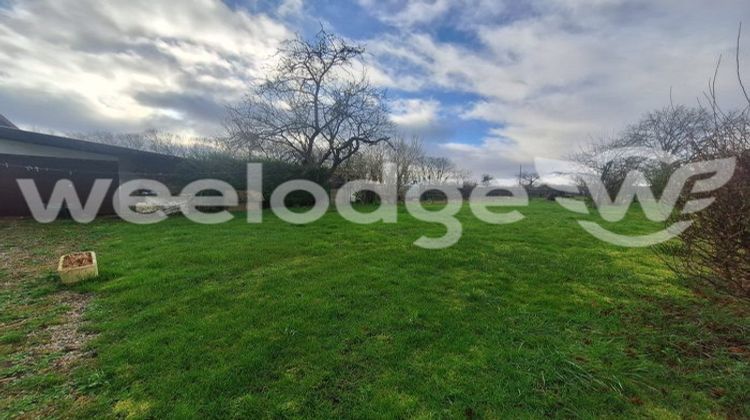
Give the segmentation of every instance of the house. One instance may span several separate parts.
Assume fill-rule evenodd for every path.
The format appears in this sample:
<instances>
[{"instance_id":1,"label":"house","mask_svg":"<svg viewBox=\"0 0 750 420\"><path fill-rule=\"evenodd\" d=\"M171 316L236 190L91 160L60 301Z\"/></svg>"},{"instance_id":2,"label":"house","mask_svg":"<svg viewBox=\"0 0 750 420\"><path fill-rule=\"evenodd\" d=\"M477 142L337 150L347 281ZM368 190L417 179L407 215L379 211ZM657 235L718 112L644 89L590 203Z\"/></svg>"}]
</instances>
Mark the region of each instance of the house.
<instances>
[{"instance_id":1,"label":"house","mask_svg":"<svg viewBox=\"0 0 750 420\"><path fill-rule=\"evenodd\" d=\"M45 134L21 130L0 114L0 217L15 216L30 216L30 211L17 183L17 179L31 179L35 181L43 201L48 200L57 181L64 179L71 179L82 202L86 201L91 188L96 179L113 179L100 214L113 214L112 196L117 187L128 180L146 178L157 178L174 170L182 159L171 156Z\"/></svg>"}]
</instances>

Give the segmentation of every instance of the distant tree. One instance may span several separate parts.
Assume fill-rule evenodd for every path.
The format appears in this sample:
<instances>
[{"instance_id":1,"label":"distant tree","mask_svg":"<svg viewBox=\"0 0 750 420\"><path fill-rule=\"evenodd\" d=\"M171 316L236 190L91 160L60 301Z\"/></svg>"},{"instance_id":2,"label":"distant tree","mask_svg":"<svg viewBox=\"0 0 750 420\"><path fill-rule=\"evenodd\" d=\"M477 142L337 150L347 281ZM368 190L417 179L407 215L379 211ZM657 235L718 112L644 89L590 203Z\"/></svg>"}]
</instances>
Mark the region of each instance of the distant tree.
<instances>
[{"instance_id":1,"label":"distant tree","mask_svg":"<svg viewBox=\"0 0 750 420\"><path fill-rule=\"evenodd\" d=\"M419 171L421 163L425 157L421 140L417 136L408 141L399 136L397 138L390 142L391 146L388 155L388 160L395 166L396 174L396 181L399 200L403 200L407 189L411 185L419 181Z\"/></svg>"},{"instance_id":2,"label":"distant tree","mask_svg":"<svg viewBox=\"0 0 750 420\"><path fill-rule=\"evenodd\" d=\"M225 122L227 136L222 139L228 149L236 153L274 158L310 167L327 167L332 173L364 146L377 144L388 140L391 127L384 91L371 85L365 73L355 74L354 66L361 58L364 52L363 47L351 44L339 37L322 29L311 41L298 38L285 42L278 52L279 62L262 83L254 85L243 101L228 108L228 116Z\"/></svg>"},{"instance_id":3,"label":"distant tree","mask_svg":"<svg viewBox=\"0 0 750 420\"><path fill-rule=\"evenodd\" d=\"M343 180L367 180L379 182L383 182L383 174L384 166L388 158L391 151L390 146L386 143L378 143L380 144L365 147L346 161L341 164L336 173Z\"/></svg>"},{"instance_id":4,"label":"distant tree","mask_svg":"<svg viewBox=\"0 0 750 420\"><path fill-rule=\"evenodd\" d=\"M605 139L594 142L582 147L580 151L569 158L593 173L602 183L605 189L601 193L606 194L610 197L615 197L621 189L624 182L629 172L639 168L645 160L641 157L632 155L627 148L619 146L620 138ZM587 191L586 179L590 174L583 175L579 174L567 174L575 176L579 187L583 191ZM600 197L592 197L598 200Z\"/></svg>"},{"instance_id":5,"label":"distant tree","mask_svg":"<svg viewBox=\"0 0 750 420\"><path fill-rule=\"evenodd\" d=\"M95 131L83 133L72 133L68 136L87 141L123 147L139 150L175 156L186 157L200 149L210 149L212 148L208 139L198 138L185 138L179 135L165 131L153 129L150 129L142 132L128 133L116 133L105 131Z\"/></svg>"},{"instance_id":6,"label":"distant tree","mask_svg":"<svg viewBox=\"0 0 750 420\"><path fill-rule=\"evenodd\" d=\"M518 181L520 185L528 189L534 189L537 185L537 181L539 181L540 177L536 172L528 171L522 171L519 173L519 177Z\"/></svg>"},{"instance_id":7,"label":"distant tree","mask_svg":"<svg viewBox=\"0 0 750 420\"><path fill-rule=\"evenodd\" d=\"M494 179L495 178L491 175L489 174L482 174L481 177L480 181L481 185L485 186L489 186L492 182Z\"/></svg>"},{"instance_id":8,"label":"distant tree","mask_svg":"<svg viewBox=\"0 0 750 420\"><path fill-rule=\"evenodd\" d=\"M443 183L454 177L455 177L457 168L455 164L449 159L445 157L436 157L426 156L422 159L421 166L421 170L422 180L429 183Z\"/></svg>"},{"instance_id":9,"label":"distant tree","mask_svg":"<svg viewBox=\"0 0 750 420\"><path fill-rule=\"evenodd\" d=\"M477 186L476 181L467 178L461 180L461 183L459 189L464 200L469 200L473 191Z\"/></svg>"},{"instance_id":10,"label":"distant tree","mask_svg":"<svg viewBox=\"0 0 750 420\"><path fill-rule=\"evenodd\" d=\"M681 106L670 106L644 114L639 121L630 125L615 137L598 141L586 146L578 153L574 155L572 159L595 171L602 180L610 196L616 195L629 172L635 170L642 171L655 194L661 194L671 174L681 165L694 159L703 147L713 128L713 118L708 110L700 107L692 108ZM659 160L659 155L674 159L670 162Z\"/></svg>"}]
</instances>

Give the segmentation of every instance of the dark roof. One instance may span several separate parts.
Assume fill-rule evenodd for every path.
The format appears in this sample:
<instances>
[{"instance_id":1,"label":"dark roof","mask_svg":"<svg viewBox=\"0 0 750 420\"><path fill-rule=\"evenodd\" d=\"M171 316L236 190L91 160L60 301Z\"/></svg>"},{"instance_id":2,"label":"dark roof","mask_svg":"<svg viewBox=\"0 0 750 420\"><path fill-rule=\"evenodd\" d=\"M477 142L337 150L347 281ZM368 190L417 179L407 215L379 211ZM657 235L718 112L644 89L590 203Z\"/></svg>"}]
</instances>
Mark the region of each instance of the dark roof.
<instances>
[{"instance_id":1,"label":"dark roof","mask_svg":"<svg viewBox=\"0 0 750 420\"><path fill-rule=\"evenodd\" d=\"M151 152L137 150L123 147L103 144L46 134L39 133L4 127L0 123L0 139L22 142L46 146L62 148L85 152L122 157L131 157L171 160L175 161L183 159L174 156Z\"/></svg>"},{"instance_id":2,"label":"dark roof","mask_svg":"<svg viewBox=\"0 0 750 420\"><path fill-rule=\"evenodd\" d=\"M13 129L18 129L18 127L14 125L14 124L1 114L0 115L0 127L12 128Z\"/></svg>"}]
</instances>

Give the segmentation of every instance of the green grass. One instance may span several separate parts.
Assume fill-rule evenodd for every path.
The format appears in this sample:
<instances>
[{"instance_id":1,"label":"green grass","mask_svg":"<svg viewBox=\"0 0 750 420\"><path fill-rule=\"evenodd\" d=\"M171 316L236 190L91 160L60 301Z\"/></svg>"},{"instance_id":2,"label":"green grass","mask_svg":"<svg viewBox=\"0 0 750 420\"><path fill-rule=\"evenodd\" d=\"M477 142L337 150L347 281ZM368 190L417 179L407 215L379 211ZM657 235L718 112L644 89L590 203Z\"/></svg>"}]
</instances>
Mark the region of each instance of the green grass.
<instances>
[{"instance_id":1,"label":"green grass","mask_svg":"<svg viewBox=\"0 0 750 420\"><path fill-rule=\"evenodd\" d=\"M101 277L73 289L96 294L88 315L90 329L100 334L91 344L98 356L69 375L78 398L53 408L58 415L160 417L467 417L492 418L557 416L572 417L750 417L750 360L748 353L750 322L746 304L712 300L694 294L666 268L650 249L622 249L594 240L575 223L578 217L549 202L537 201L520 211L527 217L517 224L494 226L479 222L466 207L459 215L465 231L459 244L444 250L423 250L411 244L422 235L441 236L442 226L415 220L400 210L398 224L354 225L332 212L313 225L288 225L266 212L263 225L246 224L241 214L231 223L213 226L196 225L179 216L157 225L139 226L105 219L84 227L63 221L50 226L24 224L24 228L54 237L77 233L96 245ZM626 222L609 226L621 233L646 233L658 228L633 211ZM41 395L60 378L37 376L30 388ZM12 331L3 334L0 342L15 343L24 339Z\"/></svg>"}]
</instances>

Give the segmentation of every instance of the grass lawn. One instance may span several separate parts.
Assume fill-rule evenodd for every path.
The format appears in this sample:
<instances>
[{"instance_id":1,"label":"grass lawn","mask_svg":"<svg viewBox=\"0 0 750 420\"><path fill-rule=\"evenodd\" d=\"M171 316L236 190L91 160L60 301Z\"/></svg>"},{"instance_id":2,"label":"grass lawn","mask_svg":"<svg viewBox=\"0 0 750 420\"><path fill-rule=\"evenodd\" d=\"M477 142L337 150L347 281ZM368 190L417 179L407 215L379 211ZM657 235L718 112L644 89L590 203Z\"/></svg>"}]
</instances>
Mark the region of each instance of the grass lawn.
<instances>
[{"instance_id":1,"label":"grass lawn","mask_svg":"<svg viewBox=\"0 0 750 420\"><path fill-rule=\"evenodd\" d=\"M652 250L619 248L595 240L576 225L577 216L550 202L538 201L520 211L527 217L517 224L495 226L481 223L465 208L459 216L465 231L459 244L444 250L423 250L411 244L422 235L442 236L442 226L415 220L402 211L399 224L354 225L332 212L312 225L288 225L266 212L263 225L245 224L242 214L226 225L204 226L176 217L158 225L139 226L106 219L84 226L64 221L47 226L26 222L0 222L0 251L15 258L3 265L2 326L0 333L0 411L12 415L23 413L65 416L204 417L439 417L494 418L550 416L749 417L750 407L750 311L746 304L695 295L661 263ZM57 304L56 295L73 292L88 299L80 327L90 338L74 366L58 367L67 350L47 352L43 358L28 356L48 338L37 331L61 323L71 304ZM70 289L59 285L52 271L57 254L71 247L97 250L101 277ZM651 232L656 228L635 210L625 222L611 226L620 233ZM12 270L24 266L24 275L13 275Z\"/></svg>"}]
</instances>

